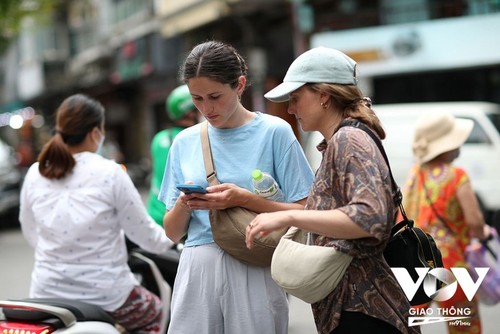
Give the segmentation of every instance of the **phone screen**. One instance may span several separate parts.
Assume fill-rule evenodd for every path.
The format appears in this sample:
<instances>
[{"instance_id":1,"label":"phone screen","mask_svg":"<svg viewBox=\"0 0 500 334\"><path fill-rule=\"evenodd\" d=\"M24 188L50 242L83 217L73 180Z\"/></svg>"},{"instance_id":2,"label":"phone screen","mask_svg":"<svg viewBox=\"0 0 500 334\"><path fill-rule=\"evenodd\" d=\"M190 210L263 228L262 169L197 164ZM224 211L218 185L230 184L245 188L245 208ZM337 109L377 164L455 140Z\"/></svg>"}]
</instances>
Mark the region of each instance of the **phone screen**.
<instances>
[{"instance_id":1,"label":"phone screen","mask_svg":"<svg viewBox=\"0 0 500 334\"><path fill-rule=\"evenodd\" d=\"M199 185L189 184L180 184L182 185L177 185L177 187L178 189L186 194L199 193L205 194L206 193L206 189L203 187Z\"/></svg>"}]
</instances>

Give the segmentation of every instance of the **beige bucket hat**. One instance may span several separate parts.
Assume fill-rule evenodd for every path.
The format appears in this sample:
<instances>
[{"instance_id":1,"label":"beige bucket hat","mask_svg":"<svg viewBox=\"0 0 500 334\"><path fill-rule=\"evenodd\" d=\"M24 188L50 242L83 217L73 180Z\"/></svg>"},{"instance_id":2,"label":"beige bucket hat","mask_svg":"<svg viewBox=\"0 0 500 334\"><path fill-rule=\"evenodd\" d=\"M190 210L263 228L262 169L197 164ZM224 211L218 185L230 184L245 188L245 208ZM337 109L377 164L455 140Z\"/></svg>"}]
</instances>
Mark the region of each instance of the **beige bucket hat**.
<instances>
[{"instance_id":1,"label":"beige bucket hat","mask_svg":"<svg viewBox=\"0 0 500 334\"><path fill-rule=\"evenodd\" d=\"M418 163L424 163L433 159L443 153L454 150L462 146L471 133L473 126L473 121L468 119L455 118L450 112L442 112L440 113L428 113L421 116L416 123L413 145L413 152Z\"/></svg>"}]
</instances>

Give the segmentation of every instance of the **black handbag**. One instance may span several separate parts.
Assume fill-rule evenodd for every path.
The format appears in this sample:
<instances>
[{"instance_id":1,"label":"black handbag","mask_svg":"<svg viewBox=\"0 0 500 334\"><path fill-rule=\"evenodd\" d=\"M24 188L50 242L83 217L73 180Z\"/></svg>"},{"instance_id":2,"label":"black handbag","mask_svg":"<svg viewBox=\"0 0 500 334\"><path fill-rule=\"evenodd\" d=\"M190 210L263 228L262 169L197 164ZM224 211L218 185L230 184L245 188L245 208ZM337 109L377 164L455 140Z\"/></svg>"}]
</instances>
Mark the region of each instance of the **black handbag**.
<instances>
[{"instance_id":1,"label":"black handbag","mask_svg":"<svg viewBox=\"0 0 500 334\"><path fill-rule=\"evenodd\" d=\"M394 226L391 231L391 236L387 245L384 251L384 257L391 268L396 268L401 267L406 269L412 278L415 283L419 277L415 269L420 267L432 269L434 268L443 267L442 256L432 236L425 232L419 228L414 226L414 221L409 219L403 214L403 220ZM422 283L418 289L413 298L409 301L411 306L429 303L432 299L425 293ZM436 291L440 289L443 283L436 279Z\"/></svg>"},{"instance_id":2,"label":"black handbag","mask_svg":"<svg viewBox=\"0 0 500 334\"><path fill-rule=\"evenodd\" d=\"M352 126L360 129L366 132L374 141L382 154L388 166L392 184L394 202L399 209L402 216L403 220L393 226L389 240L384 251L384 256L386 261L391 268L405 268L412 278L415 283L420 277L415 269L420 267L432 269L443 267L442 256L432 236L425 232L419 228L414 226L414 221L407 218L402 203L402 194L400 189L394 179L387 156L380 139L374 134L370 128L360 121L354 120L344 120L339 126ZM425 293L422 283L413 298L409 301L411 306L424 304L433 300ZM440 289L443 283L436 279L436 291Z\"/></svg>"}]
</instances>

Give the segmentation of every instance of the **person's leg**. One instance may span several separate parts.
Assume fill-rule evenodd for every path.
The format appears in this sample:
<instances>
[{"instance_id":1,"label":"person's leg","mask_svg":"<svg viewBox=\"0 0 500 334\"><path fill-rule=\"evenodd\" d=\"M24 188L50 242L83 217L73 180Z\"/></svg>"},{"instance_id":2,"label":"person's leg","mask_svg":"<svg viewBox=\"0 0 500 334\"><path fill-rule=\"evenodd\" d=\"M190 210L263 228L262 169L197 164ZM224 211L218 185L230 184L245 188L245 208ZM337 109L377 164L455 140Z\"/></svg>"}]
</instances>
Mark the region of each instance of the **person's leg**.
<instances>
[{"instance_id":1,"label":"person's leg","mask_svg":"<svg viewBox=\"0 0 500 334\"><path fill-rule=\"evenodd\" d=\"M133 332L138 334L145 333L159 333L163 315L163 306L158 296L141 286L136 286L131 292L123 305L118 309L112 312L109 312L118 324L123 327L129 332Z\"/></svg>"},{"instance_id":2,"label":"person's leg","mask_svg":"<svg viewBox=\"0 0 500 334\"><path fill-rule=\"evenodd\" d=\"M221 295L220 271L222 271L219 250L214 244L209 244L195 247L187 247L183 249L180 260L177 274L174 285L171 309L171 318L168 333L175 334L223 334L223 320L220 303Z\"/></svg>"},{"instance_id":3,"label":"person's leg","mask_svg":"<svg viewBox=\"0 0 500 334\"><path fill-rule=\"evenodd\" d=\"M288 333L288 323L289 309L286 294L272 279L269 267L259 267L247 265L233 258L229 255L225 254L223 258L225 275L227 279L226 287L223 293L223 301L224 327L225 333L251 333L284 334Z\"/></svg>"},{"instance_id":4,"label":"person's leg","mask_svg":"<svg viewBox=\"0 0 500 334\"><path fill-rule=\"evenodd\" d=\"M471 301L468 300L460 286L458 286L457 290L452 298L444 302L438 302L439 308L459 311L470 310L470 314L464 315L469 318L457 321L449 321L447 326L449 334L479 334L482 332L478 301L476 297ZM450 317L455 316L450 314Z\"/></svg>"},{"instance_id":5,"label":"person's leg","mask_svg":"<svg viewBox=\"0 0 500 334\"><path fill-rule=\"evenodd\" d=\"M345 334L360 333L383 334L400 334L400 332L397 328L386 322L359 312L351 312L343 311L341 315L339 326L330 334Z\"/></svg>"},{"instance_id":6,"label":"person's leg","mask_svg":"<svg viewBox=\"0 0 500 334\"><path fill-rule=\"evenodd\" d=\"M457 321L451 321L447 322L448 334L479 334L482 332L478 301L477 297L475 297L470 301L469 301L459 283L457 285L457 289L452 297L446 301L438 302L438 306L444 310L448 311L447 316L466 316L468 318ZM444 268L463 267L468 267L461 251L456 249L456 247L447 246L447 256L443 256L443 262ZM465 311L470 311L470 314L457 314L454 312L463 312Z\"/></svg>"}]
</instances>

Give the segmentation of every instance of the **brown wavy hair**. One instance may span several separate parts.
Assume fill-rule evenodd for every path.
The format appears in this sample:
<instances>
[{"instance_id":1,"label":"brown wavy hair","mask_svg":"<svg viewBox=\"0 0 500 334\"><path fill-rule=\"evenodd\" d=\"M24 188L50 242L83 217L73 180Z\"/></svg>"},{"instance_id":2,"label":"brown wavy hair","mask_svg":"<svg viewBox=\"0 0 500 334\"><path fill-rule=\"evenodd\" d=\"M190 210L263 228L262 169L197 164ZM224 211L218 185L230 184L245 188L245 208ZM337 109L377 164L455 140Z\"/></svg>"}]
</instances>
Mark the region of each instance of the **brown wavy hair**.
<instances>
[{"instance_id":1,"label":"brown wavy hair","mask_svg":"<svg viewBox=\"0 0 500 334\"><path fill-rule=\"evenodd\" d=\"M373 110L371 100L368 98L364 97L360 89L354 85L345 85L322 83L312 83L308 85L309 89L320 93L324 93L330 96L330 101L335 109L342 111L342 119L349 117L359 120L374 130L381 139L383 139L387 136L380 120Z\"/></svg>"},{"instance_id":2,"label":"brown wavy hair","mask_svg":"<svg viewBox=\"0 0 500 334\"><path fill-rule=\"evenodd\" d=\"M44 146L38 157L39 167L39 172L45 177L51 179L60 179L67 175L74 167L76 163L68 147L74 146L82 143L89 132L96 127L102 127L104 120L104 107L97 101L83 94L75 94L65 99L58 108L56 114L56 127L54 135Z\"/></svg>"}]
</instances>

